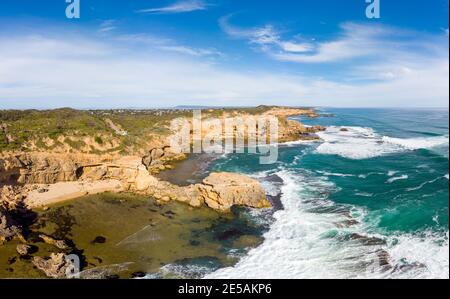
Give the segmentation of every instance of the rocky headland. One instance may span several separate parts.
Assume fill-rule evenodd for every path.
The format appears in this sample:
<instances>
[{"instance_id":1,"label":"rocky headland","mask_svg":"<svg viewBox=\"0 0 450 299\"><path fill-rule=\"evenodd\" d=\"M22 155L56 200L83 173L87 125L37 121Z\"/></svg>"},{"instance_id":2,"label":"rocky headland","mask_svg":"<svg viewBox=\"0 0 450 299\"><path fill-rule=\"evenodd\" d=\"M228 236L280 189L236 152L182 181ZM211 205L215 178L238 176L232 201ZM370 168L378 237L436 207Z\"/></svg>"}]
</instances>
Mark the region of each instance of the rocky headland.
<instances>
[{"instance_id":1,"label":"rocky headland","mask_svg":"<svg viewBox=\"0 0 450 299\"><path fill-rule=\"evenodd\" d=\"M35 219L34 209L46 209L51 205L89 195L107 192L130 192L149 196L161 204L173 201L184 203L192 207L206 206L225 214L234 206L243 206L255 208L267 208L271 206L264 189L258 181L242 175L233 173L210 173L201 182L185 186L179 186L158 178L157 174L162 171L176 167L177 162L187 158L185 154L176 153L170 146L169 139L171 135L168 120L186 115L186 111L176 111L131 112L97 111L88 113L71 111L67 112L76 122L89 122L78 127L63 122L58 124L58 134L45 135L45 126L51 123L50 112L45 112L36 122L41 123L36 132L26 132L29 136L23 139L23 120L30 115L17 112L2 112L0 137L3 141L0 156L0 245L13 239L20 240L21 246L16 249L20 255L31 256L32 248L27 239L29 235L28 228ZM206 119L216 117L223 119L234 116L244 117L268 115L279 117L279 142L317 139L314 133L324 128L318 127L305 127L297 121L289 120L289 116L302 115L309 117L318 117L314 110L282 107L260 107L251 109L226 109L210 110L205 114ZM32 262L49 277L55 278L64 277L66 268L70 266L60 253L71 253L70 245L65 246L64 242L51 237L40 235L42 241L55 247L55 252L50 258L33 257ZM141 121L145 124L151 123L152 130L148 131L141 130L133 132L133 127L141 125ZM90 134L89 125L100 126L100 122L105 127ZM209 134L208 130L204 129L201 134ZM159 123L158 127L153 126L155 122Z\"/></svg>"}]
</instances>

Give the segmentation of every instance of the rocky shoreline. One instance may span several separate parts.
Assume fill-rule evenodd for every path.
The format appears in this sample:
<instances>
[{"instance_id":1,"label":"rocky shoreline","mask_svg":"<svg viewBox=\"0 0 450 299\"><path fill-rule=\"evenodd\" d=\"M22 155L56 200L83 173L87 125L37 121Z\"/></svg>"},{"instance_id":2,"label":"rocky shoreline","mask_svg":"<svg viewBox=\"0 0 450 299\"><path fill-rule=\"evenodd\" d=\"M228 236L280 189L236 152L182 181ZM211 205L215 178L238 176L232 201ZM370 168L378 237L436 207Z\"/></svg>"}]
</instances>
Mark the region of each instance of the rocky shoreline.
<instances>
[{"instance_id":1,"label":"rocky shoreline","mask_svg":"<svg viewBox=\"0 0 450 299\"><path fill-rule=\"evenodd\" d=\"M236 173L211 173L198 183L181 186L159 179L156 175L162 171L173 169L175 162L186 159L186 155L173 152L171 148L163 143L162 146L154 147L143 156L129 155L97 155L81 153L34 152L26 153L3 153L0 157L0 245L15 239L21 241L16 250L20 256L30 257L34 265L50 278L62 278L73 265L64 259L64 254L70 254L74 249L65 243L50 236L40 235L39 237L43 242L55 247L56 251L47 258L32 257L33 245L29 244L29 227L36 219L33 209L46 209L55 204L85 196L109 192L117 193L128 192L149 196L162 205L173 201L183 203L195 208L206 206L222 213L228 213L233 206L243 206L255 208L267 208L272 205L267 198L265 191L258 181ZM313 133L323 129L318 127L304 128L300 123L285 119L280 128L280 140L284 142L289 141L315 139ZM264 113L281 117L286 117L297 114L298 110L286 108L276 108ZM312 112L308 112L308 117L316 117Z\"/></svg>"}]
</instances>

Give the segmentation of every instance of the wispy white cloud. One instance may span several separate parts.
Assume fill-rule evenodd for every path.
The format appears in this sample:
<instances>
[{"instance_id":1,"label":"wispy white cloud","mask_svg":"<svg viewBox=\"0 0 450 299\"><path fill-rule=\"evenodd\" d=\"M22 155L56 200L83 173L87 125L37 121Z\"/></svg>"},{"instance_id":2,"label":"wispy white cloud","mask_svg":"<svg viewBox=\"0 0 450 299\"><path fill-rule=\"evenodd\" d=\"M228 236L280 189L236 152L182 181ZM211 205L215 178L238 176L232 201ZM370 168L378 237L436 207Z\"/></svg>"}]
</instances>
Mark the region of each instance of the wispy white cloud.
<instances>
[{"instance_id":1,"label":"wispy white cloud","mask_svg":"<svg viewBox=\"0 0 450 299\"><path fill-rule=\"evenodd\" d=\"M329 41L316 42L311 45L309 53L289 53L285 51L267 53L277 60L304 63L315 63L340 62L357 58L371 58L382 55L385 57L394 51L403 51L407 41L400 41L396 39L397 32L391 29L375 25L364 25L352 23L346 23L341 26L341 32L339 37ZM409 40L414 42L414 39Z\"/></svg>"},{"instance_id":2,"label":"wispy white cloud","mask_svg":"<svg viewBox=\"0 0 450 299\"><path fill-rule=\"evenodd\" d=\"M217 50L212 48L205 49L201 48L194 48L185 46L168 45L159 47L161 50L175 52L182 54L185 54L199 57L206 56L213 56L222 57L225 55L224 54Z\"/></svg>"},{"instance_id":3,"label":"wispy white cloud","mask_svg":"<svg viewBox=\"0 0 450 299\"><path fill-rule=\"evenodd\" d=\"M147 49L159 50L165 52L171 52L184 55L199 57L207 57L214 58L223 57L226 55L214 48L201 48L184 45L178 43L172 39L166 38L157 37L152 35L144 34L126 34L124 35L118 35L111 37L119 43L124 43L128 45L128 46L133 45Z\"/></svg>"},{"instance_id":4,"label":"wispy white cloud","mask_svg":"<svg viewBox=\"0 0 450 299\"><path fill-rule=\"evenodd\" d=\"M204 1L200 0L187 0L185 1L179 1L173 4L163 7L155 8L141 9L136 12L141 13L147 13L168 14L183 13L197 11L202 10L206 10L208 6Z\"/></svg>"},{"instance_id":5,"label":"wispy white cloud","mask_svg":"<svg viewBox=\"0 0 450 299\"><path fill-rule=\"evenodd\" d=\"M234 38L247 39L251 44L258 45L264 50L268 50L272 45L288 53L295 53L308 52L313 50L312 44L305 42L300 42L292 40L283 40L281 37L281 33L273 26L269 24L262 27L258 27L247 29L241 28L231 25L229 21L232 15L227 15L229 16L222 17L219 21L220 26L225 33Z\"/></svg>"},{"instance_id":6,"label":"wispy white cloud","mask_svg":"<svg viewBox=\"0 0 450 299\"><path fill-rule=\"evenodd\" d=\"M272 104L323 106L394 106L401 107L424 106L448 106L449 91L448 43L437 42L434 36L427 36L416 42L417 47L405 48L400 44L396 44L395 56L390 54L385 60L364 62L356 64L342 75L343 79L336 80L275 72L271 69L263 70L248 65L245 72L234 69L232 65L211 62L202 55L215 55L213 50L203 50L179 44L175 41L160 36L111 34L105 35L76 34L69 32L49 35L47 29L45 35L37 35L26 32L0 33L0 108L18 108L71 106L79 108L94 107L138 107L171 106L186 103L205 105L247 105ZM253 40L254 45L262 45L274 40L269 29ZM380 37L375 31L370 41L375 44ZM428 52L422 49L429 47ZM389 53L392 49L384 49Z\"/></svg>"},{"instance_id":7,"label":"wispy white cloud","mask_svg":"<svg viewBox=\"0 0 450 299\"><path fill-rule=\"evenodd\" d=\"M323 41L312 40L300 42L283 38L282 33L270 24L265 26L248 29L236 27L230 23L231 14L220 19L219 23L223 31L231 37L245 39L252 45L258 45L258 50L262 51L272 58L281 61L303 63L325 63L349 61L353 59L367 58L368 59L383 58L385 60L391 57L397 57L403 55L412 56L410 55L421 51L430 51L435 41L426 40L428 37L416 32L410 32L385 26L369 24L345 23L341 25L341 33L332 39Z\"/></svg>"},{"instance_id":8,"label":"wispy white cloud","mask_svg":"<svg viewBox=\"0 0 450 299\"><path fill-rule=\"evenodd\" d=\"M114 30L118 28L115 25L116 21L114 20L106 20L102 22L99 27L98 32L103 33L109 32Z\"/></svg>"},{"instance_id":9,"label":"wispy white cloud","mask_svg":"<svg viewBox=\"0 0 450 299\"><path fill-rule=\"evenodd\" d=\"M278 43L282 50L286 52L296 53L311 52L314 48L312 44L310 43L298 43L290 41L283 41Z\"/></svg>"}]
</instances>

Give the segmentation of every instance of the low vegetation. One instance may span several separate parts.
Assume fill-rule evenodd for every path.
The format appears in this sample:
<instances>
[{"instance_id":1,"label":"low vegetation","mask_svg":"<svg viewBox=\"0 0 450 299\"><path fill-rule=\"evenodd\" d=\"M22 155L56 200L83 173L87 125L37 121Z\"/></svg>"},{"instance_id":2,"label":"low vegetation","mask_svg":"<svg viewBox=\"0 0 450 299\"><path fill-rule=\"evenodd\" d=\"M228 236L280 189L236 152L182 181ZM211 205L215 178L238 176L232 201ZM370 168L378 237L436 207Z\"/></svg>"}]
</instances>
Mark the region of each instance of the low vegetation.
<instances>
[{"instance_id":1,"label":"low vegetation","mask_svg":"<svg viewBox=\"0 0 450 299\"><path fill-rule=\"evenodd\" d=\"M115 152L120 153L131 153L140 148L144 148L152 139L170 134L170 121L177 117L192 117L192 108L180 109L166 109L132 110L121 109L111 110L76 110L68 108L51 110L0 110L0 152L5 152L45 150L60 150L66 152L109 153ZM224 113L231 114L245 114L256 115L264 113L274 108L273 106L260 106L251 108L203 108L202 112L204 117L221 117Z\"/></svg>"}]
</instances>

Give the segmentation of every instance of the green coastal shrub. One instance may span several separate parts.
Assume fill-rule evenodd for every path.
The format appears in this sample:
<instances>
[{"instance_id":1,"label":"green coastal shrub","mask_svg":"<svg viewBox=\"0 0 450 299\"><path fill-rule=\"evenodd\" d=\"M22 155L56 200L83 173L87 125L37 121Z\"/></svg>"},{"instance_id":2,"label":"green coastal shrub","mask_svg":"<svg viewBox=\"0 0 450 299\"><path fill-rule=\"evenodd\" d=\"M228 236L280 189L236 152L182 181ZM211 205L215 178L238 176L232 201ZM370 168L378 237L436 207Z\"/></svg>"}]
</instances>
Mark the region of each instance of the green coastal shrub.
<instances>
[{"instance_id":1,"label":"green coastal shrub","mask_svg":"<svg viewBox=\"0 0 450 299\"><path fill-rule=\"evenodd\" d=\"M103 145L103 140L100 136L96 136L95 138L95 142L101 145Z\"/></svg>"}]
</instances>

